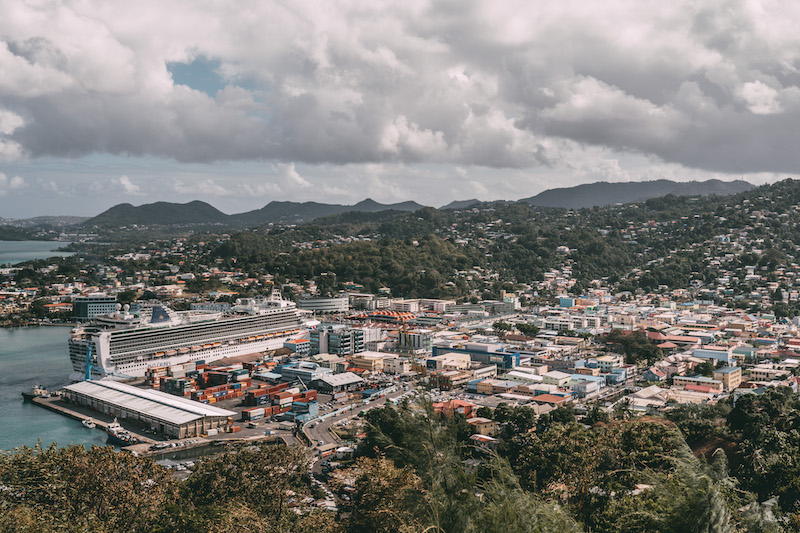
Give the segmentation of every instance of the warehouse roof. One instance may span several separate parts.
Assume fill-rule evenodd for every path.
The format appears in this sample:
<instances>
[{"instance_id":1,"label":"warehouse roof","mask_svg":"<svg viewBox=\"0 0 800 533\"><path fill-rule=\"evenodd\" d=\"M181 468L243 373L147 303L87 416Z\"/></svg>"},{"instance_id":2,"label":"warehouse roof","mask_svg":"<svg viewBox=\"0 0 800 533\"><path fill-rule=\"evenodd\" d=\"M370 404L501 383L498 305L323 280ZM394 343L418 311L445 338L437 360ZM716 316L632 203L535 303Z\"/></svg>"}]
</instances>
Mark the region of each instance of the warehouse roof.
<instances>
[{"instance_id":1,"label":"warehouse roof","mask_svg":"<svg viewBox=\"0 0 800 533\"><path fill-rule=\"evenodd\" d=\"M351 372L345 372L338 374L319 378L319 380L324 382L331 386L341 386L350 384L359 383L364 381L362 378Z\"/></svg>"},{"instance_id":2,"label":"warehouse roof","mask_svg":"<svg viewBox=\"0 0 800 533\"><path fill-rule=\"evenodd\" d=\"M222 409L158 391L142 389L121 383L110 381L84 381L64 387L66 390L73 391L125 409L142 413L153 418L178 425L190 422L205 417L229 417L236 416L234 412Z\"/></svg>"}]
</instances>

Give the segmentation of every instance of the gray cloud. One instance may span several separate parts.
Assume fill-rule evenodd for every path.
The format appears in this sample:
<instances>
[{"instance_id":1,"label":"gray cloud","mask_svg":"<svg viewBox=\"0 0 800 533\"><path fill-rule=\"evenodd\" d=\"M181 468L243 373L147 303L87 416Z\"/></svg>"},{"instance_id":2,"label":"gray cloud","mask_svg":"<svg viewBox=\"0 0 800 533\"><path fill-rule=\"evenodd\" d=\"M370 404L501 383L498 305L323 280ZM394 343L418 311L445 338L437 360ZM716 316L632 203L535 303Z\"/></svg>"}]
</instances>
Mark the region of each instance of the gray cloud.
<instances>
[{"instance_id":1,"label":"gray cloud","mask_svg":"<svg viewBox=\"0 0 800 533\"><path fill-rule=\"evenodd\" d=\"M246 12L219 5L150 2L119 6L98 2L28 5L8 2L0 25L0 117L17 117L0 126L0 156L75 157L98 153L169 158L184 162L255 160L317 164L449 164L503 168L593 168L581 161L594 146L613 154L639 154L692 168L724 172L798 172L800 154L792 147L800 112L798 8L779 2L744 3L715 0L700 3L606 2L592 6L576 0L556 4L466 1L450 2L295 4L264 2ZM225 88L213 95L173 82L167 64L190 63L199 56L212 60Z\"/></svg>"}]
</instances>

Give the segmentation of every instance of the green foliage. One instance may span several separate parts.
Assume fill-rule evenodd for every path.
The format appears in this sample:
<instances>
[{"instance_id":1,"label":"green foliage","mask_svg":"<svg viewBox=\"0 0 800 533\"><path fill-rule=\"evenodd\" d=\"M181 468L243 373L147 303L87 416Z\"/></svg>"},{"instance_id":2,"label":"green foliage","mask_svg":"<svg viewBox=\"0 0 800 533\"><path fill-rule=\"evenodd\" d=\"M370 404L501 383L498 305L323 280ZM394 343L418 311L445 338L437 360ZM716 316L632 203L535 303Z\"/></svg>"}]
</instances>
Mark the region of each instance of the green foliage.
<instances>
[{"instance_id":1,"label":"green foliage","mask_svg":"<svg viewBox=\"0 0 800 533\"><path fill-rule=\"evenodd\" d=\"M512 330L513 329L512 325L506 322L502 321L496 321L498 322L494 322L492 328L496 331L508 332Z\"/></svg>"},{"instance_id":2,"label":"green foliage","mask_svg":"<svg viewBox=\"0 0 800 533\"><path fill-rule=\"evenodd\" d=\"M582 531L577 522L572 518L557 504L545 501L533 494L523 489L508 462L500 457L492 456L477 485L480 491L480 505L467 531L478 533L489 532L524 533L577 532Z\"/></svg>"},{"instance_id":3,"label":"green foliage","mask_svg":"<svg viewBox=\"0 0 800 533\"><path fill-rule=\"evenodd\" d=\"M675 406L665 414L666 418L675 423L681 431L688 444L694 446L707 441L715 437L723 437L725 433L724 424L731 410L730 404L719 402L715 404L683 404Z\"/></svg>"},{"instance_id":4,"label":"green foliage","mask_svg":"<svg viewBox=\"0 0 800 533\"><path fill-rule=\"evenodd\" d=\"M354 489L350 494L350 500L343 505L343 510L351 515L348 521L348 531L355 533L400 533L421 531L427 519L428 495L419 478L410 467L398 468L389 460L382 457L372 458L363 457L356 460L355 464L346 470L336 474L331 484L336 489L348 485Z\"/></svg>"},{"instance_id":5,"label":"green foliage","mask_svg":"<svg viewBox=\"0 0 800 533\"><path fill-rule=\"evenodd\" d=\"M540 328L532 324L520 323L515 326L522 334L527 336L534 337L538 335L540 331Z\"/></svg>"},{"instance_id":6,"label":"green foliage","mask_svg":"<svg viewBox=\"0 0 800 533\"><path fill-rule=\"evenodd\" d=\"M427 501L425 525L433 530L448 532L517 531L547 531L557 526L564 531L578 531L575 523L556 506L540 500L522 490L506 463L493 461L479 473L467 474L462 461L468 448L458 437L452 426L460 424L457 419L442 419L432 413L429 405L421 412L412 410L408 405L398 410L389 406L381 409L370 410L365 417L368 423L366 441L360 449L378 459L383 454L399 468L412 468L418 477ZM527 512L513 516L515 503ZM476 495L476 487L480 488L480 493Z\"/></svg>"},{"instance_id":7,"label":"green foliage","mask_svg":"<svg viewBox=\"0 0 800 533\"><path fill-rule=\"evenodd\" d=\"M467 294L468 286L462 279L453 285L447 285L452 281L457 270L466 270L485 263L485 259L477 249L457 246L434 235L420 237L416 245L402 240L386 238L378 241L357 242L341 245L297 251L291 254L282 254L283 246L275 237L259 235L252 233L242 233L234 236L228 241L220 245L214 253L217 257L237 259L237 263L274 273L287 279L314 280L323 293L337 288L336 283L355 280L364 285L366 290L373 292L384 286L392 287L393 293L409 296L456 297Z\"/></svg>"},{"instance_id":8,"label":"green foliage","mask_svg":"<svg viewBox=\"0 0 800 533\"><path fill-rule=\"evenodd\" d=\"M115 452L113 447L94 447L87 451L79 445L59 448L54 444L47 448L24 448L0 455L0 513L4 518L0 523L0 531L153 531L163 519L163 508L175 500L178 492L169 472L151 460L144 460L129 454Z\"/></svg>"},{"instance_id":9,"label":"green foliage","mask_svg":"<svg viewBox=\"0 0 800 533\"><path fill-rule=\"evenodd\" d=\"M645 363L650 366L657 360L663 357L662 350L649 340L644 330L638 330L631 332L620 330L612 330L608 335L602 338L603 341L614 349L620 351L625 354L626 363L633 364Z\"/></svg>"}]
</instances>

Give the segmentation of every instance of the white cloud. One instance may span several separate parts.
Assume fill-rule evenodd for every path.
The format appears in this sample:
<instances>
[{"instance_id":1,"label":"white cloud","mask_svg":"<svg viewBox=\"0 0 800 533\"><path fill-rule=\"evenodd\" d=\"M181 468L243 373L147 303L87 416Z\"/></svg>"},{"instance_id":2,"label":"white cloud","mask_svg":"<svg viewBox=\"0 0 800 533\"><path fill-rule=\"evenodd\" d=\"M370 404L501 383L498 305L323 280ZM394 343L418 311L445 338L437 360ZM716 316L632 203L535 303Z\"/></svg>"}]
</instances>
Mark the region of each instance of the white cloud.
<instances>
[{"instance_id":1,"label":"white cloud","mask_svg":"<svg viewBox=\"0 0 800 533\"><path fill-rule=\"evenodd\" d=\"M743 100L750 111L755 114L773 114L781 111L781 106L779 100L779 95L778 91L760 81L743 83L739 91L739 97Z\"/></svg>"},{"instance_id":2,"label":"white cloud","mask_svg":"<svg viewBox=\"0 0 800 533\"><path fill-rule=\"evenodd\" d=\"M578 0L544 3L499 0L495 2L370 2L339 0L327 4L260 2L243 11L222 3L140 1L123 5L90 0L79 2L4 3L0 31L0 169L11 175L12 163L56 158L63 166L94 153L182 164L209 164L199 172L187 172L159 192L234 198L243 196L348 198L367 189L371 194L440 188L438 194L454 197L460 183L450 180L459 166L491 193L542 184L559 172L559 182L595 179L639 179L623 160L638 156L653 164L722 174L799 172L800 154L793 146L800 108L796 29L800 6L778 0L677 2L612 0L594 6ZM201 57L213 63L214 91L175 82L167 66L176 62L188 64ZM216 163L249 161L267 170L239 182L217 172ZM115 183L125 194L146 195L156 190L147 179L122 167L108 174L135 178ZM432 175L425 167L445 165ZM172 174L153 170L148 177ZM65 195L78 189L62 185Z\"/></svg>"},{"instance_id":3,"label":"white cloud","mask_svg":"<svg viewBox=\"0 0 800 533\"><path fill-rule=\"evenodd\" d=\"M188 182L180 179L172 179L171 186L172 191L184 196L189 196L193 198L202 197L210 198L224 196L229 196L234 193L228 188L218 184L214 180L209 178L192 180Z\"/></svg>"},{"instance_id":4,"label":"white cloud","mask_svg":"<svg viewBox=\"0 0 800 533\"><path fill-rule=\"evenodd\" d=\"M110 181L116 185L120 187L125 194L135 196L143 194L141 189L139 185L134 184L128 176L124 175L118 178L114 178Z\"/></svg>"},{"instance_id":5,"label":"white cloud","mask_svg":"<svg viewBox=\"0 0 800 533\"><path fill-rule=\"evenodd\" d=\"M25 182L23 178L19 176L14 176L9 178L6 174L0 172L0 196L3 196L7 194L12 191L24 188L26 186Z\"/></svg>"}]
</instances>

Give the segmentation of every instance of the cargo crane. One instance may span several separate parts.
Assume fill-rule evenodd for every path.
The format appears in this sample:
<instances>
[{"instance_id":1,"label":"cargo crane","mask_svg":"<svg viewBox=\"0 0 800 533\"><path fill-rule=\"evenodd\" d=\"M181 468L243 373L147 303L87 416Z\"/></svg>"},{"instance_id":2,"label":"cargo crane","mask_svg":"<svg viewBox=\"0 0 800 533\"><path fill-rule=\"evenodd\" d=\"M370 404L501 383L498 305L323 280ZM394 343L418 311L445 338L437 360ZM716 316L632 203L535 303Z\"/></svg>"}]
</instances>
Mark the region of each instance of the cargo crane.
<instances>
[{"instance_id":1,"label":"cargo crane","mask_svg":"<svg viewBox=\"0 0 800 533\"><path fill-rule=\"evenodd\" d=\"M305 391L307 391L309 390L307 386L301 378L297 377L297 379L300 383Z\"/></svg>"}]
</instances>

